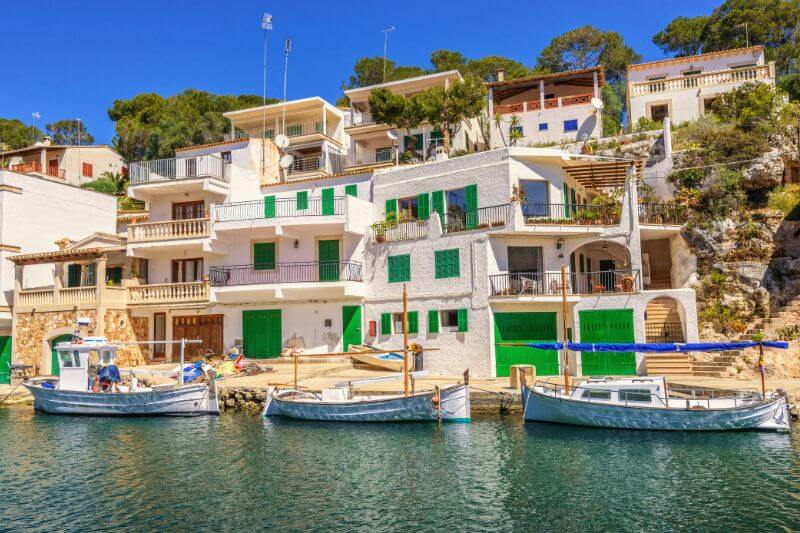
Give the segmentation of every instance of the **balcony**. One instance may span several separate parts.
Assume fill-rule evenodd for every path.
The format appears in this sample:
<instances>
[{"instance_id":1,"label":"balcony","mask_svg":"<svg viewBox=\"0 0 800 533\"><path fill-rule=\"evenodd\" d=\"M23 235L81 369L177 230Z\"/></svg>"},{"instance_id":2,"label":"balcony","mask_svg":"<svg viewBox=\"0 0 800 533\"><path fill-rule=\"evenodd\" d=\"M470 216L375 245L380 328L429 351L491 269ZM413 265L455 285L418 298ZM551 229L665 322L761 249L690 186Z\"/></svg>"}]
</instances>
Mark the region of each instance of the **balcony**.
<instances>
[{"instance_id":1,"label":"balcony","mask_svg":"<svg viewBox=\"0 0 800 533\"><path fill-rule=\"evenodd\" d=\"M429 224L427 220L409 219L402 219L395 222L381 222L371 225L372 237L372 243L395 242L425 238L428 236Z\"/></svg>"},{"instance_id":2,"label":"balcony","mask_svg":"<svg viewBox=\"0 0 800 533\"><path fill-rule=\"evenodd\" d=\"M199 218L197 219L188 219L132 224L128 226L128 242L130 243L205 238L210 236L210 218Z\"/></svg>"},{"instance_id":3,"label":"balcony","mask_svg":"<svg viewBox=\"0 0 800 533\"><path fill-rule=\"evenodd\" d=\"M528 272L526 273L505 273L490 276L490 288L492 296L507 296L511 297L538 296L562 297L562 279L561 272ZM568 295L593 295L637 292L641 290L639 270L614 270L583 273L573 273L567 274L566 291Z\"/></svg>"},{"instance_id":4,"label":"balcony","mask_svg":"<svg viewBox=\"0 0 800 533\"><path fill-rule=\"evenodd\" d=\"M153 306L165 304L189 304L208 303L210 298L210 287L206 281L144 285L128 287L128 304L132 306Z\"/></svg>"},{"instance_id":5,"label":"balcony","mask_svg":"<svg viewBox=\"0 0 800 533\"><path fill-rule=\"evenodd\" d=\"M287 123L283 129L284 134L290 138L296 138L306 136L315 135L326 136L333 139L335 132L335 128L333 123L326 124L321 120L292 121ZM242 140L246 140L250 138L265 138L273 140L276 136L276 131L280 134L282 127L267 127L266 129L258 128L241 131L237 131L232 134L224 134L225 141Z\"/></svg>"},{"instance_id":6,"label":"balcony","mask_svg":"<svg viewBox=\"0 0 800 533\"><path fill-rule=\"evenodd\" d=\"M52 288L44 288L24 289L19 292L15 305L19 307L32 307L52 305L69 304L71 305L97 302L98 296L97 287L93 285L87 286L63 288L59 290Z\"/></svg>"},{"instance_id":7,"label":"balcony","mask_svg":"<svg viewBox=\"0 0 800 533\"><path fill-rule=\"evenodd\" d=\"M150 183L202 178L212 178L226 182L229 178L225 163L221 158L213 155L205 155L197 157L173 158L136 162L129 165L130 181L132 186Z\"/></svg>"},{"instance_id":8,"label":"balcony","mask_svg":"<svg viewBox=\"0 0 800 533\"><path fill-rule=\"evenodd\" d=\"M654 225L675 225L682 226L688 219L688 207L684 205L674 204L639 204L639 221L641 224Z\"/></svg>"},{"instance_id":9,"label":"balcony","mask_svg":"<svg viewBox=\"0 0 800 533\"><path fill-rule=\"evenodd\" d=\"M345 158L345 164L346 168L389 166L395 164L397 160L397 147L389 147L384 149L379 149L369 152L360 152L357 150L352 154L348 154Z\"/></svg>"},{"instance_id":10,"label":"balcony","mask_svg":"<svg viewBox=\"0 0 800 533\"><path fill-rule=\"evenodd\" d=\"M353 113L344 113L344 124L345 128L352 128L364 126L368 126L377 124L370 112L353 112Z\"/></svg>"},{"instance_id":11,"label":"balcony","mask_svg":"<svg viewBox=\"0 0 800 533\"><path fill-rule=\"evenodd\" d=\"M499 205L480 208L473 210L463 210L459 208L450 211L442 217L443 229L445 233L453 233L481 229L498 229L504 227L508 224L510 213L510 204Z\"/></svg>"},{"instance_id":12,"label":"balcony","mask_svg":"<svg viewBox=\"0 0 800 533\"><path fill-rule=\"evenodd\" d=\"M28 162L10 166L11 170L20 173L29 173L43 174L61 179L65 179L65 170L60 169L56 166L47 164L45 172L42 172L42 166L40 162Z\"/></svg>"},{"instance_id":13,"label":"balcony","mask_svg":"<svg viewBox=\"0 0 800 533\"><path fill-rule=\"evenodd\" d=\"M277 218L287 218L340 215L344 214L345 197L334 197L331 202L320 198L308 198L303 208L299 208L297 199L278 199L273 202L261 200L214 205L215 222L229 222Z\"/></svg>"},{"instance_id":14,"label":"balcony","mask_svg":"<svg viewBox=\"0 0 800 533\"><path fill-rule=\"evenodd\" d=\"M584 94L544 99L544 109L551 109L575 106L578 105L590 105L593 94ZM531 111L539 111L542 107L542 100L531 100L515 104L495 104L493 109L495 113L504 114L516 114Z\"/></svg>"},{"instance_id":15,"label":"balcony","mask_svg":"<svg viewBox=\"0 0 800 533\"><path fill-rule=\"evenodd\" d=\"M524 220L526 225L575 225L602 226L619 224L621 207L613 205L575 205L536 203L521 205Z\"/></svg>"},{"instance_id":16,"label":"balcony","mask_svg":"<svg viewBox=\"0 0 800 533\"><path fill-rule=\"evenodd\" d=\"M309 174L317 174L321 171L326 171L325 159L324 155L319 155L309 157L295 158L292 163L287 169L288 181L291 181L297 179L305 179L309 177Z\"/></svg>"},{"instance_id":17,"label":"balcony","mask_svg":"<svg viewBox=\"0 0 800 533\"><path fill-rule=\"evenodd\" d=\"M673 77L633 83L630 84L630 93L632 97L693 89L754 81L766 80L772 77L769 65L759 65L759 66L713 71L694 75Z\"/></svg>"}]
</instances>

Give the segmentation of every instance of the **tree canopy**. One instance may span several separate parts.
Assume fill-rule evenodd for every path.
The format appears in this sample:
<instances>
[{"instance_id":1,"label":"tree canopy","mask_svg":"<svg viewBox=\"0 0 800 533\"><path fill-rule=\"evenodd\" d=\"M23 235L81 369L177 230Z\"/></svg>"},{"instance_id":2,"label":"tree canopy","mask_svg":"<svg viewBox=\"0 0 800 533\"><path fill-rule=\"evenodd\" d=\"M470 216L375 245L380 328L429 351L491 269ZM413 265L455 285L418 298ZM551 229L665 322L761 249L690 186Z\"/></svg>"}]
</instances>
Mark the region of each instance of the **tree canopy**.
<instances>
[{"instance_id":1,"label":"tree canopy","mask_svg":"<svg viewBox=\"0 0 800 533\"><path fill-rule=\"evenodd\" d=\"M29 126L17 119L10 119L0 118L0 145L5 149L12 150L26 147L32 144L36 139L41 137L42 133L39 129L34 126Z\"/></svg>"},{"instance_id":2,"label":"tree canopy","mask_svg":"<svg viewBox=\"0 0 800 533\"><path fill-rule=\"evenodd\" d=\"M705 16L691 17L686 17L680 16L671 21L664 30L657 33L653 38L653 42L657 45L666 53L672 54L676 56L687 56L699 54L703 47L703 34L708 22L709 17Z\"/></svg>"},{"instance_id":3,"label":"tree canopy","mask_svg":"<svg viewBox=\"0 0 800 533\"><path fill-rule=\"evenodd\" d=\"M47 123L45 127L47 135L51 136L55 145L67 145L90 144L94 143L94 138L83 123L76 119L64 119L51 123Z\"/></svg>"},{"instance_id":4,"label":"tree canopy","mask_svg":"<svg viewBox=\"0 0 800 533\"><path fill-rule=\"evenodd\" d=\"M198 90L190 89L166 98L154 93L142 93L130 99L116 100L108 111L109 116L115 123L114 146L127 161L165 157L171 157L176 149L193 145L220 141L230 126L229 120L222 116L223 112L262 105L262 97L255 95L218 95ZM268 99L268 103L275 103L276 99Z\"/></svg>"}]
</instances>

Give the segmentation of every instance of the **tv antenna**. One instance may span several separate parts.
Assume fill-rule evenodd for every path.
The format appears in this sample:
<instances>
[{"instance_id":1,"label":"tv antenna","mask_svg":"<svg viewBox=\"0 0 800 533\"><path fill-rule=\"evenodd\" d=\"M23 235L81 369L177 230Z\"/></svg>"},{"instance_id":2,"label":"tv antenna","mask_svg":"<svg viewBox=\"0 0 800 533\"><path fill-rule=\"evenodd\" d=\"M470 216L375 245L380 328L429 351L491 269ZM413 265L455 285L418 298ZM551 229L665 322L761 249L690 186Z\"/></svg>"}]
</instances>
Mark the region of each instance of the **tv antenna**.
<instances>
[{"instance_id":1,"label":"tv antenna","mask_svg":"<svg viewBox=\"0 0 800 533\"><path fill-rule=\"evenodd\" d=\"M264 32L263 63L263 75L262 98L262 125L261 140L262 162L262 172L265 172L265 156L266 158L265 144L264 140L266 136L266 116L267 66L267 55L268 33L272 28L272 15L268 13L263 13L261 23L261 27Z\"/></svg>"},{"instance_id":2,"label":"tv antenna","mask_svg":"<svg viewBox=\"0 0 800 533\"><path fill-rule=\"evenodd\" d=\"M286 115L287 89L288 65L288 60L292 45L292 41L291 38L286 38L284 45L285 62L284 67L283 92L282 126L282 133L286 134L285 133L285 129L286 125L285 121Z\"/></svg>"},{"instance_id":3,"label":"tv antenna","mask_svg":"<svg viewBox=\"0 0 800 533\"><path fill-rule=\"evenodd\" d=\"M390 32L393 32L397 29L393 25L381 31L384 33L384 46L383 69L383 82L386 83L386 76L387 56L388 38Z\"/></svg>"}]
</instances>

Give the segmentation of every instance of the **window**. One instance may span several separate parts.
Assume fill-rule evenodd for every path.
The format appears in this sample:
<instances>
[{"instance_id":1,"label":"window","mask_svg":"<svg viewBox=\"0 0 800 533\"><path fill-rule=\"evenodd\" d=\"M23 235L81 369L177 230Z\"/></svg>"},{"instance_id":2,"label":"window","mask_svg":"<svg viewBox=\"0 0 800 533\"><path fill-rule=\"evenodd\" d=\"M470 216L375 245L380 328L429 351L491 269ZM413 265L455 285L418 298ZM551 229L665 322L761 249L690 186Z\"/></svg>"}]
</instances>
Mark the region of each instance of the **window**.
<instances>
[{"instance_id":1,"label":"window","mask_svg":"<svg viewBox=\"0 0 800 533\"><path fill-rule=\"evenodd\" d=\"M455 310L443 310L439 312L439 329L443 332L468 332L468 309L457 309Z\"/></svg>"},{"instance_id":2,"label":"window","mask_svg":"<svg viewBox=\"0 0 800 533\"><path fill-rule=\"evenodd\" d=\"M577 119L571 119L569 120L565 120L564 123L564 132L568 132L577 131L578 129L578 123Z\"/></svg>"},{"instance_id":3,"label":"window","mask_svg":"<svg viewBox=\"0 0 800 533\"><path fill-rule=\"evenodd\" d=\"M417 197L409 197L407 198L402 198L398 199L398 217L400 220L407 219L418 219L418 204Z\"/></svg>"},{"instance_id":4,"label":"window","mask_svg":"<svg viewBox=\"0 0 800 533\"><path fill-rule=\"evenodd\" d=\"M446 192L447 212L451 213L458 212L465 212L467 208L466 199L466 193L464 188L452 190Z\"/></svg>"},{"instance_id":5,"label":"window","mask_svg":"<svg viewBox=\"0 0 800 533\"><path fill-rule=\"evenodd\" d=\"M274 242L261 242L253 244L253 258L254 270L274 270L275 268L276 247Z\"/></svg>"},{"instance_id":6,"label":"window","mask_svg":"<svg viewBox=\"0 0 800 533\"><path fill-rule=\"evenodd\" d=\"M549 216L549 198L548 191L550 182L544 181L523 180L519 182L519 188L523 191L525 196L522 208L524 216L529 217L545 217Z\"/></svg>"},{"instance_id":7,"label":"window","mask_svg":"<svg viewBox=\"0 0 800 533\"><path fill-rule=\"evenodd\" d=\"M392 317L391 313L381 313L381 335L390 335L392 331Z\"/></svg>"},{"instance_id":8,"label":"window","mask_svg":"<svg viewBox=\"0 0 800 533\"><path fill-rule=\"evenodd\" d=\"M538 130L541 131L548 131L549 128L548 123L539 123L538 126Z\"/></svg>"},{"instance_id":9,"label":"window","mask_svg":"<svg viewBox=\"0 0 800 533\"><path fill-rule=\"evenodd\" d=\"M221 157L222 161L226 164L230 164L232 160L232 155L230 151L226 151L221 153Z\"/></svg>"},{"instance_id":10,"label":"window","mask_svg":"<svg viewBox=\"0 0 800 533\"><path fill-rule=\"evenodd\" d=\"M93 165L89 163L83 163L82 166L82 175L85 177L93 177Z\"/></svg>"},{"instance_id":11,"label":"window","mask_svg":"<svg viewBox=\"0 0 800 533\"><path fill-rule=\"evenodd\" d=\"M622 402L633 402L650 403L651 399L651 393L649 389L629 389L625 390L619 390L619 400Z\"/></svg>"},{"instance_id":12,"label":"window","mask_svg":"<svg viewBox=\"0 0 800 533\"><path fill-rule=\"evenodd\" d=\"M667 104L662 104L658 105L650 105L650 116L651 120L658 121L662 121L665 117L669 116L669 109Z\"/></svg>"},{"instance_id":13,"label":"window","mask_svg":"<svg viewBox=\"0 0 800 533\"><path fill-rule=\"evenodd\" d=\"M386 147L384 148L377 148L375 152L376 162L385 162L392 161L392 147Z\"/></svg>"},{"instance_id":14,"label":"window","mask_svg":"<svg viewBox=\"0 0 800 533\"><path fill-rule=\"evenodd\" d=\"M123 271L123 266L116 266L107 268L106 273L106 286L113 286L117 287L121 286Z\"/></svg>"},{"instance_id":15,"label":"window","mask_svg":"<svg viewBox=\"0 0 800 533\"><path fill-rule=\"evenodd\" d=\"M390 283L399 282L410 281L410 255L389 256L388 261L388 280Z\"/></svg>"},{"instance_id":16,"label":"window","mask_svg":"<svg viewBox=\"0 0 800 533\"><path fill-rule=\"evenodd\" d=\"M204 202L202 200L198 201L182 202L172 203L172 212L173 220L180 220L204 218L205 214Z\"/></svg>"},{"instance_id":17,"label":"window","mask_svg":"<svg viewBox=\"0 0 800 533\"><path fill-rule=\"evenodd\" d=\"M357 197L358 195L358 191L357 184L349 184L345 186L345 195L350 196Z\"/></svg>"},{"instance_id":18,"label":"window","mask_svg":"<svg viewBox=\"0 0 800 533\"><path fill-rule=\"evenodd\" d=\"M450 249L446 250L435 251L435 275L436 279L459 277L460 275L459 249Z\"/></svg>"},{"instance_id":19,"label":"window","mask_svg":"<svg viewBox=\"0 0 800 533\"><path fill-rule=\"evenodd\" d=\"M203 272L203 259L199 258L195 259L190 259L172 260L172 283L198 282L202 280Z\"/></svg>"},{"instance_id":20,"label":"window","mask_svg":"<svg viewBox=\"0 0 800 533\"><path fill-rule=\"evenodd\" d=\"M595 400L611 400L611 395L610 391L602 390L589 389L582 392L582 398L586 399Z\"/></svg>"},{"instance_id":21,"label":"window","mask_svg":"<svg viewBox=\"0 0 800 533\"><path fill-rule=\"evenodd\" d=\"M418 311L407 311L407 333L412 334L418 334ZM392 314L393 334L402 334L403 332L402 326L403 314L402 312Z\"/></svg>"}]
</instances>

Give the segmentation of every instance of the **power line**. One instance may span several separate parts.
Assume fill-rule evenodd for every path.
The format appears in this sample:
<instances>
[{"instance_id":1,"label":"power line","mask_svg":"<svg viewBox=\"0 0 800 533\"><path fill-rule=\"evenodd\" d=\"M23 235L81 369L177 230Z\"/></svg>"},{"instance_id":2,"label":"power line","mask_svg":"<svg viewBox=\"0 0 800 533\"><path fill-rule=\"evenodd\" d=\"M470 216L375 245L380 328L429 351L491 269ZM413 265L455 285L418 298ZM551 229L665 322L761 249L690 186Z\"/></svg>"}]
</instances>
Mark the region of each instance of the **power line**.
<instances>
[{"instance_id":1,"label":"power line","mask_svg":"<svg viewBox=\"0 0 800 533\"><path fill-rule=\"evenodd\" d=\"M727 162L717 163L687 167L674 168L669 170L644 171L643 173L645 178L651 178L666 177L674 173L675 173L687 170L698 170L723 166L729 166L760 161L776 158L789 154L789 152L780 152L773 154L766 154L760 157L750 159Z\"/></svg>"}]
</instances>

